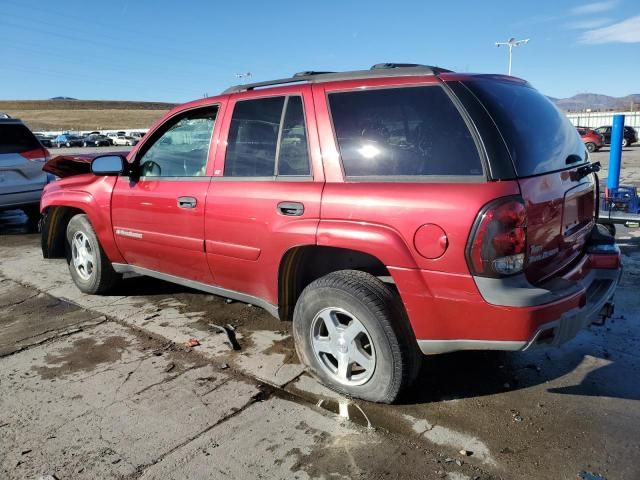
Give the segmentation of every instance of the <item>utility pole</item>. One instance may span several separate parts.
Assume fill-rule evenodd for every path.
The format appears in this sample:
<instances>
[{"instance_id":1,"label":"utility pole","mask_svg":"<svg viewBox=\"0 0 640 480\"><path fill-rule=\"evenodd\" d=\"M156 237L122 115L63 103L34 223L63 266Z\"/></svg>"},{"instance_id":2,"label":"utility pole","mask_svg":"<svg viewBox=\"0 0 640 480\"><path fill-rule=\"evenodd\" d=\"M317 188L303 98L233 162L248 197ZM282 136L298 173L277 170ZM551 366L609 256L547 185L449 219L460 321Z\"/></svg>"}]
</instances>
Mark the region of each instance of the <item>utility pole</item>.
<instances>
[{"instance_id":1,"label":"utility pole","mask_svg":"<svg viewBox=\"0 0 640 480\"><path fill-rule=\"evenodd\" d=\"M504 42L495 42L496 47L500 47L502 45L508 46L509 50L508 76L511 76L512 68L512 52L513 48L523 44L527 44L530 40L529 38L521 40L517 40L512 37L508 41Z\"/></svg>"}]
</instances>

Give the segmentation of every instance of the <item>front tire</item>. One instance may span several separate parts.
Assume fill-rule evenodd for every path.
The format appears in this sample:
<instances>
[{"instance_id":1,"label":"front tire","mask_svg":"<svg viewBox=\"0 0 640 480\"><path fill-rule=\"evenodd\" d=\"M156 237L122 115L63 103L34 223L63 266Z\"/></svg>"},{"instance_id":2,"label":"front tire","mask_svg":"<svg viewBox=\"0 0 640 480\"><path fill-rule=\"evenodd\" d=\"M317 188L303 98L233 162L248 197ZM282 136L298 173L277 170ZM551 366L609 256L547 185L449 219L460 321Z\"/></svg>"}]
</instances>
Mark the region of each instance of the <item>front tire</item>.
<instances>
[{"instance_id":1,"label":"front tire","mask_svg":"<svg viewBox=\"0 0 640 480\"><path fill-rule=\"evenodd\" d=\"M586 145L586 148L589 153L592 153L596 151L597 149L596 145L592 142L588 142Z\"/></svg>"},{"instance_id":2,"label":"front tire","mask_svg":"<svg viewBox=\"0 0 640 480\"><path fill-rule=\"evenodd\" d=\"M340 393L374 402L392 403L415 378L421 364L421 354L407 318L398 296L374 276L360 271L344 270L331 273L318 279L305 288L297 302L294 312L293 329L296 348L299 357L312 373L326 385Z\"/></svg>"},{"instance_id":3,"label":"front tire","mask_svg":"<svg viewBox=\"0 0 640 480\"><path fill-rule=\"evenodd\" d=\"M630 143L628 139L627 138L623 138L622 145L623 148L629 147L630 145Z\"/></svg>"},{"instance_id":4,"label":"front tire","mask_svg":"<svg viewBox=\"0 0 640 480\"><path fill-rule=\"evenodd\" d=\"M122 278L120 274L116 273L100 245L93 228L86 215L80 214L71 218L66 231L66 256L71 276L75 284L82 292L92 294L105 294L112 290Z\"/></svg>"}]
</instances>

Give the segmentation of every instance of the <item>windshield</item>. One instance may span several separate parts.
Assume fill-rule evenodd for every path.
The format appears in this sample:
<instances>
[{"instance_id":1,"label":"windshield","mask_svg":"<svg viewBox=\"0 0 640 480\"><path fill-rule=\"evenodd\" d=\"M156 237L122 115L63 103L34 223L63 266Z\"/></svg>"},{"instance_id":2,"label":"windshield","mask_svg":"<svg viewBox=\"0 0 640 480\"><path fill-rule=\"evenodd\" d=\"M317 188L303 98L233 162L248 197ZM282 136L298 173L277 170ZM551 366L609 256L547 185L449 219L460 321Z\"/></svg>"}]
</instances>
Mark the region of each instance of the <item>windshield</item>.
<instances>
[{"instance_id":1,"label":"windshield","mask_svg":"<svg viewBox=\"0 0 640 480\"><path fill-rule=\"evenodd\" d=\"M511 155L515 170L519 177L531 176L569 168L585 162L587 158L584 145L576 129L562 112L546 97L528 85L492 78L487 78L463 82L473 92L484 105L501 132Z\"/></svg>"}]
</instances>

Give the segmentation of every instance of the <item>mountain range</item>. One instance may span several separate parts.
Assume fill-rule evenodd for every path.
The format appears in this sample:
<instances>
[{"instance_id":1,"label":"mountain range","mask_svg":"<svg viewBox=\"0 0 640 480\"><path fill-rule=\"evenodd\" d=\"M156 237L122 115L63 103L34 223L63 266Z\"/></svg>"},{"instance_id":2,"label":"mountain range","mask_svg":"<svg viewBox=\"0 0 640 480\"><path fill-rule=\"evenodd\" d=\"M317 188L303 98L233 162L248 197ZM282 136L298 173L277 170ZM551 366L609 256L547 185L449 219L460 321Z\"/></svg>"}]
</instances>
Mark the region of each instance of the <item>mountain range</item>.
<instances>
[{"instance_id":1,"label":"mountain range","mask_svg":"<svg viewBox=\"0 0 640 480\"><path fill-rule=\"evenodd\" d=\"M636 111L640 110L640 94L633 94L622 97L614 97L600 94L590 93L581 93L568 98L559 99L561 98L548 97L561 109L568 112L584 111L588 109L592 111Z\"/></svg>"}]
</instances>

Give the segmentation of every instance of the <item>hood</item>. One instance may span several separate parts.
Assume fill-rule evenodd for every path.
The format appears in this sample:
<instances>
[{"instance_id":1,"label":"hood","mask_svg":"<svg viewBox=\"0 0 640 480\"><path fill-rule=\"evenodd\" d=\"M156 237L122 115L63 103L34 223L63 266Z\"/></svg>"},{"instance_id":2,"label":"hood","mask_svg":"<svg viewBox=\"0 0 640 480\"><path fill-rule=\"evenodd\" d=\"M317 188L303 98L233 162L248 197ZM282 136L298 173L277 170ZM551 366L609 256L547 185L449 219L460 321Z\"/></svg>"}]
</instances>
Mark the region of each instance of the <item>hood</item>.
<instances>
[{"instance_id":1,"label":"hood","mask_svg":"<svg viewBox=\"0 0 640 480\"><path fill-rule=\"evenodd\" d=\"M68 155L60 155L52 158L45 163L42 169L46 172L56 175L58 177L63 178L75 175L90 173L90 166L93 159L97 157L112 154L121 155L125 158L129 152L97 152L93 153Z\"/></svg>"}]
</instances>

